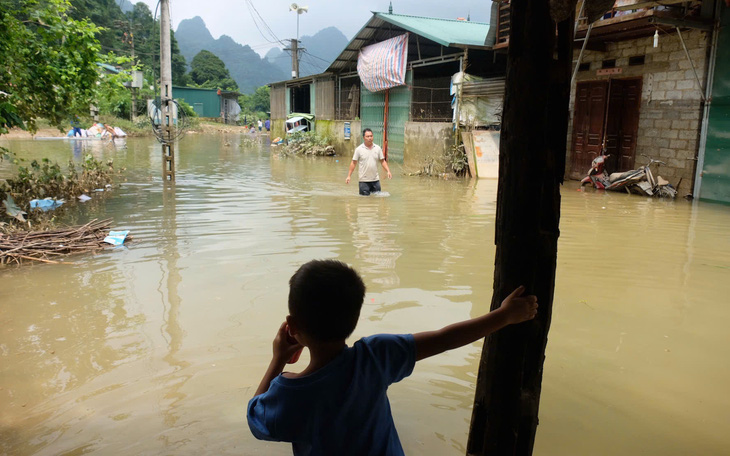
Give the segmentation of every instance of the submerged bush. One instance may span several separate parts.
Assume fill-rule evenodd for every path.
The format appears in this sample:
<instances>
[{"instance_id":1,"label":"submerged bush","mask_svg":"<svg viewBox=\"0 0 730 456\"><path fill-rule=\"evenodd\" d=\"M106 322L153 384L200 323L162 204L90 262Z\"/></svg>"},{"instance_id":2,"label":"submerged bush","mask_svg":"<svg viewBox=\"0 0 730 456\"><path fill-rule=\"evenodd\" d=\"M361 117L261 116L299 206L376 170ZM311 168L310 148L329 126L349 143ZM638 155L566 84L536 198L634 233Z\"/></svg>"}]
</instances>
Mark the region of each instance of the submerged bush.
<instances>
[{"instance_id":1,"label":"submerged bush","mask_svg":"<svg viewBox=\"0 0 730 456\"><path fill-rule=\"evenodd\" d=\"M65 172L59 164L45 158L40 161L34 160L26 166L20 164L26 160L16 158L11 155L12 160L18 167L17 174L14 178L8 179L0 184L0 197L4 203L0 220L11 227L27 220L28 225L35 222L47 222L55 218L60 210L69 206L64 205L54 211L44 212L37 210L31 210L30 202L35 199L43 199L47 197L66 202L75 202L78 196L101 188L105 188L112 183L115 172L112 160L103 163L88 153L80 165L70 161Z\"/></svg>"}]
</instances>

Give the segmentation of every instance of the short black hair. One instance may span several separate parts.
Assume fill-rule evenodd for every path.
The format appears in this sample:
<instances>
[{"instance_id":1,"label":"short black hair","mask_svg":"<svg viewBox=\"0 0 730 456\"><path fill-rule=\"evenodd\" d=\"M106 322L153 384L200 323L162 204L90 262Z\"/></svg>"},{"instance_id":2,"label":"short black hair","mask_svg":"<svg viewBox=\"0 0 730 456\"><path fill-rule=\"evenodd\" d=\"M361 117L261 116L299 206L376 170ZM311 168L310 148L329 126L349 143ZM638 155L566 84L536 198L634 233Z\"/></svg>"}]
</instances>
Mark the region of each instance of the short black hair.
<instances>
[{"instance_id":1,"label":"short black hair","mask_svg":"<svg viewBox=\"0 0 730 456\"><path fill-rule=\"evenodd\" d=\"M363 130L363 136L365 136L366 132L370 132L373 133L373 132L370 128L366 128L364 129Z\"/></svg>"},{"instance_id":2,"label":"short black hair","mask_svg":"<svg viewBox=\"0 0 730 456\"><path fill-rule=\"evenodd\" d=\"M297 322L301 330L310 337L321 342L344 340L355 330L363 302L366 288L362 279L356 271L341 261L333 260L312 260L301 266L289 280L290 288L288 301L289 313Z\"/></svg>"}]
</instances>

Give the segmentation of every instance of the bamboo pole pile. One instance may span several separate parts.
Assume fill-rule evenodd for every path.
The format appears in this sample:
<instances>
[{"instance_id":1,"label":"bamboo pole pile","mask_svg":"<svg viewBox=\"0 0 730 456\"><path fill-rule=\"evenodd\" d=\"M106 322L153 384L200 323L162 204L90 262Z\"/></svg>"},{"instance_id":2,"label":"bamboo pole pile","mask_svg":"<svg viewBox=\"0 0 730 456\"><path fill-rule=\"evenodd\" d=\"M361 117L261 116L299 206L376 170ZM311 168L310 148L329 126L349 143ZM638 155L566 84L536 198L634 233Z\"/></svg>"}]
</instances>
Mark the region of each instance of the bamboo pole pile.
<instances>
[{"instance_id":1,"label":"bamboo pole pile","mask_svg":"<svg viewBox=\"0 0 730 456\"><path fill-rule=\"evenodd\" d=\"M55 264L61 263L60 258L72 254L96 251L111 246L103 241L109 232L112 219L100 220L95 219L84 225L45 231L38 231L20 232L8 234L0 234L0 264L20 264L24 261L36 261Z\"/></svg>"}]
</instances>

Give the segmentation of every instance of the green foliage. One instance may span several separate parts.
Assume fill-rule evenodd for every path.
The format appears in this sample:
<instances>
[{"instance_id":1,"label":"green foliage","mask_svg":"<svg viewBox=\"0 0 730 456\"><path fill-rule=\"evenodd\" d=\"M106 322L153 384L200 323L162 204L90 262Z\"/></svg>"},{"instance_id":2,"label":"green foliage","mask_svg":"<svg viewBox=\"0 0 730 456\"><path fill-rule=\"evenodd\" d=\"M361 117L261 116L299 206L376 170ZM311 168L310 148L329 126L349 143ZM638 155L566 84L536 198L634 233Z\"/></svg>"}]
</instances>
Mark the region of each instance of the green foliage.
<instances>
[{"instance_id":1,"label":"green foliage","mask_svg":"<svg viewBox=\"0 0 730 456\"><path fill-rule=\"evenodd\" d=\"M160 40L159 17L156 21L149 7L143 2L136 3L131 11L123 13L115 0L70 0L72 4L71 16L78 19L86 18L103 29L98 36L104 51L131 57L133 44L135 57L133 63L149 71L150 77L145 77L149 81L153 81L159 78ZM173 32L171 32L172 76L174 84L185 85L189 80L186 74L187 65L184 58L181 54Z\"/></svg>"},{"instance_id":2,"label":"green foliage","mask_svg":"<svg viewBox=\"0 0 730 456\"><path fill-rule=\"evenodd\" d=\"M120 24L124 19L124 15L115 0L69 0L70 6L67 14L73 19L79 21L86 20L94 24L100 28L97 37L105 52L115 51L122 46L122 37L124 31Z\"/></svg>"},{"instance_id":3,"label":"green foliage","mask_svg":"<svg viewBox=\"0 0 730 456\"><path fill-rule=\"evenodd\" d=\"M114 74L100 69L99 79L96 90L96 103L99 109L100 114L105 115L112 115L119 118L130 119L131 109L131 91L123 85L131 81L131 73L126 71ZM120 67L129 63L130 59L126 57L118 57L111 54L103 57L106 63L116 67Z\"/></svg>"},{"instance_id":4,"label":"green foliage","mask_svg":"<svg viewBox=\"0 0 730 456\"><path fill-rule=\"evenodd\" d=\"M189 84L192 80L189 74L186 74L187 68L187 63L184 56L180 52L177 40L173 31L171 31L171 66L172 80L174 84L184 86ZM159 50L159 38L156 44ZM159 68L159 57L157 60Z\"/></svg>"},{"instance_id":5,"label":"green foliage","mask_svg":"<svg viewBox=\"0 0 730 456\"><path fill-rule=\"evenodd\" d=\"M246 116L264 119L268 117L268 113L270 110L270 86L261 86L256 89L254 93L249 95L245 94L239 97L238 102L242 110L241 114Z\"/></svg>"},{"instance_id":6,"label":"green foliage","mask_svg":"<svg viewBox=\"0 0 730 456\"><path fill-rule=\"evenodd\" d=\"M179 100L176 100L179 107L187 117L191 118L196 117L198 116L191 105L181 99L177 99Z\"/></svg>"},{"instance_id":7,"label":"green foliage","mask_svg":"<svg viewBox=\"0 0 730 456\"><path fill-rule=\"evenodd\" d=\"M111 183L114 174L112 160L102 163L89 154L81 164L80 171L71 160L65 172L60 165L45 158L40 161L34 160L25 167L23 159L19 159L12 154L12 162L18 166L17 174L14 178L8 179L0 185L0 199L7 201L13 201L19 210L28 213L29 220L37 220L42 218L44 214L39 211L30 211L30 200L51 197L56 199L73 200L82 193L89 192L97 188L102 188ZM12 215L5 212L0 215L0 219L11 219Z\"/></svg>"},{"instance_id":8,"label":"green foliage","mask_svg":"<svg viewBox=\"0 0 730 456\"><path fill-rule=\"evenodd\" d=\"M192 80L198 87L205 88L218 88L223 90L234 91L238 91L238 85L231 77L228 70L222 60L210 51L202 50L192 59L190 76Z\"/></svg>"},{"instance_id":9,"label":"green foliage","mask_svg":"<svg viewBox=\"0 0 730 456\"><path fill-rule=\"evenodd\" d=\"M88 105L93 97L97 73L96 65L101 48L95 36L100 30L97 26L85 20L75 20L68 16L70 3L66 0L4 0L0 9L0 55L4 64L0 75L0 91L5 92L1 101L12 106L2 105L0 113L5 128L12 123L19 126L19 119L33 132L36 128L36 117L45 117L54 125L65 124L72 116L88 111Z\"/></svg>"},{"instance_id":10,"label":"green foliage","mask_svg":"<svg viewBox=\"0 0 730 456\"><path fill-rule=\"evenodd\" d=\"M0 134L7 133L9 129L17 126L25 130L25 127L23 121L17 113L16 108L10 103L6 101L0 101ZM5 99L5 96L0 95L0 100Z\"/></svg>"}]
</instances>

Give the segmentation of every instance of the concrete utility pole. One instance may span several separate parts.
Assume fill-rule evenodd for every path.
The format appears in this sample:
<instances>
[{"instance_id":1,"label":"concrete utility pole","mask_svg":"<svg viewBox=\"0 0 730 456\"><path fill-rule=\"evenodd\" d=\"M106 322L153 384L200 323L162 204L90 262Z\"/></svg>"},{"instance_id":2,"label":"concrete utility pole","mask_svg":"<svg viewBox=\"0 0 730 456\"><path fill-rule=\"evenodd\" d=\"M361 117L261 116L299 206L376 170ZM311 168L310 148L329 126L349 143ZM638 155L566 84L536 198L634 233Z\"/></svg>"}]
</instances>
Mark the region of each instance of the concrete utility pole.
<instances>
[{"instance_id":1,"label":"concrete utility pole","mask_svg":"<svg viewBox=\"0 0 730 456\"><path fill-rule=\"evenodd\" d=\"M304 13L308 11L309 7L306 6L302 7L298 6L296 3L292 3L289 8L289 10L295 12L297 16L297 32L296 39L291 39L292 65L292 78L299 78L299 52L300 50L298 45L299 37L299 16Z\"/></svg>"},{"instance_id":2,"label":"concrete utility pole","mask_svg":"<svg viewBox=\"0 0 730 456\"><path fill-rule=\"evenodd\" d=\"M136 65L135 51L134 42L134 35L133 26L130 20L129 33L129 37L131 49L131 53L132 65ZM134 121L134 119L137 114L137 89L133 87L131 88L132 98L132 103L131 118L130 120Z\"/></svg>"},{"instance_id":3,"label":"concrete utility pole","mask_svg":"<svg viewBox=\"0 0 730 456\"><path fill-rule=\"evenodd\" d=\"M292 71L292 78L299 78L299 59L298 55L299 51L298 46L298 39L291 39Z\"/></svg>"},{"instance_id":4,"label":"concrete utility pole","mask_svg":"<svg viewBox=\"0 0 730 456\"><path fill-rule=\"evenodd\" d=\"M160 98L160 117L162 133L162 151L163 181L175 182L174 145L173 141L174 115L175 112L174 107L172 91L171 56L170 9L169 7L170 0L161 0L160 3L161 14L160 19L160 85L161 89Z\"/></svg>"}]
</instances>

